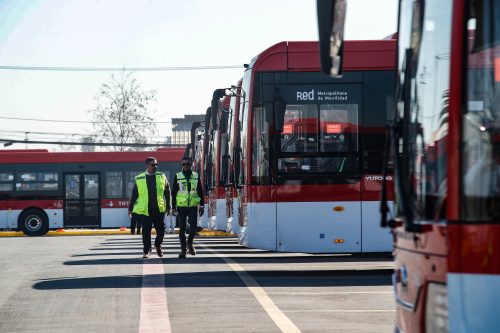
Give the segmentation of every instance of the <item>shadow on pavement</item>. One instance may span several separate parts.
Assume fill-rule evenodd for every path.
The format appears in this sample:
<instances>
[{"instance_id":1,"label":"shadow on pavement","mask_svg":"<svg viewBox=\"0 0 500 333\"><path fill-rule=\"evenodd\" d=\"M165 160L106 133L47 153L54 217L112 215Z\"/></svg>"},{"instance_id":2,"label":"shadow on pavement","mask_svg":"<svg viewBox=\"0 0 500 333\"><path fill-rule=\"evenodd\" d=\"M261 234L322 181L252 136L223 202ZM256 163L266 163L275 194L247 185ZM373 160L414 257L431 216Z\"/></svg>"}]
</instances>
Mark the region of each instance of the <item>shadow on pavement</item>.
<instances>
[{"instance_id":1,"label":"shadow on pavement","mask_svg":"<svg viewBox=\"0 0 500 333\"><path fill-rule=\"evenodd\" d=\"M328 263L334 264L339 263L368 263L372 262L379 263L391 263L391 260L384 261L372 259L358 258L341 258L333 256L329 257L325 256L285 256L281 257L275 256L226 256L224 257L235 261L240 264L293 264ZM94 256L132 255L136 255L138 258L116 258L79 260L65 261L63 265L111 265L134 264L143 263L142 252L138 251L139 252L103 253L84 255L73 255L73 257ZM219 264L224 262L223 259L217 256L189 256L185 259L181 259L177 258L177 252L164 252L165 256L161 260L166 264ZM153 257L157 257L156 256L153 250ZM147 259L143 262L147 263Z\"/></svg>"},{"instance_id":2,"label":"shadow on pavement","mask_svg":"<svg viewBox=\"0 0 500 333\"><path fill-rule=\"evenodd\" d=\"M270 271L256 270L258 271L246 271L256 279L260 286L265 287L314 287L337 286L378 286L391 285L390 270L362 271L357 270L303 271ZM33 288L37 290L82 289L125 288L142 288L142 276L138 275L131 276L116 276L54 279L40 281L34 284ZM234 271L216 271L212 272L168 273L164 275L166 288L242 287L246 287ZM158 285L162 289L164 285Z\"/></svg>"}]
</instances>

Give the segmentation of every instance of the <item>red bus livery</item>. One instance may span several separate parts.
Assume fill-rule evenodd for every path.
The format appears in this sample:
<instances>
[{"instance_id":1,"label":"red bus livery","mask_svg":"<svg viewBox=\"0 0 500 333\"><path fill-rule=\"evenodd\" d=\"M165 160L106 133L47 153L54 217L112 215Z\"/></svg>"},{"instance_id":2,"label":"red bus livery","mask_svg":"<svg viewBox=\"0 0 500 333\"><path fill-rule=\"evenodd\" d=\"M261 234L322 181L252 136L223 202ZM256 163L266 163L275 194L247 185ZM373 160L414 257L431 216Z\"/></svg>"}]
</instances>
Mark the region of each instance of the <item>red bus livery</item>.
<instances>
[{"instance_id":1,"label":"red bus livery","mask_svg":"<svg viewBox=\"0 0 500 333\"><path fill-rule=\"evenodd\" d=\"M179 168L179 163L185 149L175 148L161 148L155 151L127 152L49 152L45 150L5 150L0 152L0 229L9 229L22 230L25 234L35 236L45 234L49 229L68 228L113 228L131 225L127 214L128 203L134 183L135 176L144 171L144 160L150 156L155 156L160 164L159 171L165 172L170 182Z\"/></svg>"}]
</instances>

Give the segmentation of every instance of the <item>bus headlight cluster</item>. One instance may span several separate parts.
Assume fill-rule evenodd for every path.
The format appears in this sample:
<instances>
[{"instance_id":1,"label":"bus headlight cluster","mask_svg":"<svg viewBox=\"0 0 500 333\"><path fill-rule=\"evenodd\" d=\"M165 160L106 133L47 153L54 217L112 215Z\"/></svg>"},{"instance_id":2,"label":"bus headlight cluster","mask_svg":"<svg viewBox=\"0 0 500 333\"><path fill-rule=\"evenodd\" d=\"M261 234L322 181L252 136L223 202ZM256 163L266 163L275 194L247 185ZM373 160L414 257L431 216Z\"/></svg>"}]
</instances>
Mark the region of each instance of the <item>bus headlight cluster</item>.
<instances>
[{"instance_id":1,"label":"bus headlight cluster","mask_svg":"<svg viewBox=\"0 0 500 333\"><path fill-rule=\"evenodd\" d=\"M448 333L448 300L447 289L446 285L434 283L429 283L427 290L425 317L426 333Z\"/></svg>"}]
</instances>

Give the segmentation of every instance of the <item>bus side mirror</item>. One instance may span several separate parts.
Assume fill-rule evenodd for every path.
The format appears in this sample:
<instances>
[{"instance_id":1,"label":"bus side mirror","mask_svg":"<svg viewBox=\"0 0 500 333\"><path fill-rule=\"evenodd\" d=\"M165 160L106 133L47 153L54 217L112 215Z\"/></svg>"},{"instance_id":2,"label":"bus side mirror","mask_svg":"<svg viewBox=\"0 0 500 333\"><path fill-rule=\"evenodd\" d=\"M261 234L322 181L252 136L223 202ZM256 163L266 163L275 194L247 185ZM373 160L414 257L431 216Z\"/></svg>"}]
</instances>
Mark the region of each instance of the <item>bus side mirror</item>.
<instances>
[{"instance_id":1,"label":"bus side mirror","mask_svg":"<svg viewBox=\"0 0 500 333\"><path fill-rule=\"evenodd\" d=\"M317 0L318 34L319 32L319 48L321 67L323 72L331 76L340 76L342 72L343 44L346 9L346 0Z\"/></svg>"},{"instance_id":2,"label":"bus side mirror","mask_svg":"<svg viewBox=\"0 0 500 333\"><path fill-rule=\"evenodd\" d=\"M218 122L219 106L219 102L221 98L225 96L225 89L216 89L213 93L213 95L211 103L211 110L212 110L211 115L212 129L217 131L218 127Z\"/></svg>"},{"instance_id":3,"label":"bus side mirror","mask_svg":"<svg viewBox=\"0 0 500 333\"><path fill-rule=\"evenodd\" d=\"M285 113L286 111L286 103L283 99L279 98L274 101L273 105L274 111L274 117L275 131L278 132L282 132L283 130Z\"/></svg>"}]
</instances>

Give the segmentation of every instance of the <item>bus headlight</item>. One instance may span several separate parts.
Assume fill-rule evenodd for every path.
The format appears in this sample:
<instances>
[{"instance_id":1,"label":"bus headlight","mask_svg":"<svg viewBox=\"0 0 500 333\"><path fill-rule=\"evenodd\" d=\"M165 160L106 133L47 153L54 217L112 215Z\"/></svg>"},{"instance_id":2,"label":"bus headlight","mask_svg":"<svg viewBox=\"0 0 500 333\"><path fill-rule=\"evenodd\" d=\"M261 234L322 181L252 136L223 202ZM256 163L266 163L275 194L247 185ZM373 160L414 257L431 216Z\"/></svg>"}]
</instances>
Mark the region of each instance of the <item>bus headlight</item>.
<instances>
[{"instance_id":1,"label":"bus headlight","mask_svg":"<svg viewBox=\"0 0 500 333\"><path fill-rule=\"evenodd\" d=\"M446 285L434 283L429 283L427 290L426 304L425 321L426 329L426 333L444 333L448 332L448 300L447 289Z\"/></svg>"}]
</instances>

